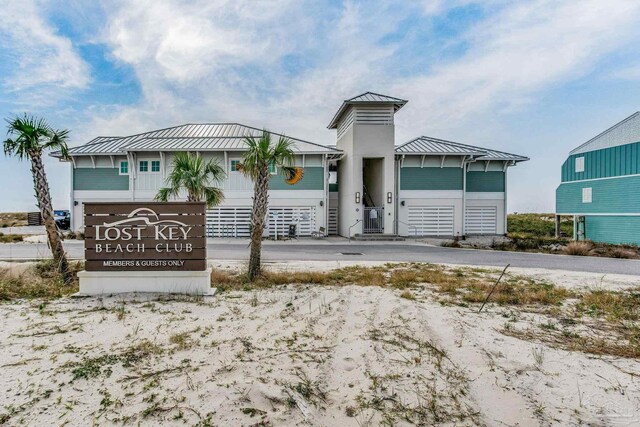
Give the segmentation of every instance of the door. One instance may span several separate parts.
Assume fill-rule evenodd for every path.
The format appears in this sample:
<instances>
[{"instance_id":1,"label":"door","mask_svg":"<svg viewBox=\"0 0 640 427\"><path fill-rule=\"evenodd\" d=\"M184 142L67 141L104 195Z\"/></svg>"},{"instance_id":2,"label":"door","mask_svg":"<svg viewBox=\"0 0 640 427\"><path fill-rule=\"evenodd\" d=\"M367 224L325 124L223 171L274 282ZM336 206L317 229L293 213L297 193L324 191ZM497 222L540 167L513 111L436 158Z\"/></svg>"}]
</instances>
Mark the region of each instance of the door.
<instances>
[{"instance_id":1,"label":"door","mask_svg":"<svg viewBox=\"0 0 640 427\"><path fill-rule=\"evenodd\" d=\"M415 230L416 235L425 236L454 236L454 206L414 206L408 208L408 223L411 227L410 228Z\"/></svg>"},{"instance_id":2,"label":"door","mask_svg":"<svg viewBox=\"0 0 640 427\"><path fill-rule=\"evenodd\" d=\"M473 234L480 235L492 235L497 234L497 209L495 206L489 207L470 206L466 208L465 217L465 233L469 235Z\"/></svg>"}]
</instances>

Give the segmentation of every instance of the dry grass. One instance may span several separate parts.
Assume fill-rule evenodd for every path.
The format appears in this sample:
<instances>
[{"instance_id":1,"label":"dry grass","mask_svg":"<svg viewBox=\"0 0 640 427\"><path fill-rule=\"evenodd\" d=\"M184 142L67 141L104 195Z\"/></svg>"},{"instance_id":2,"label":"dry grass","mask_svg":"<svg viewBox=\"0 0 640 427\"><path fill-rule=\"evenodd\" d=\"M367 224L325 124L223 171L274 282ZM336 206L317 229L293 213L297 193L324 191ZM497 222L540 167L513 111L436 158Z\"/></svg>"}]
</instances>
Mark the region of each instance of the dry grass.
<instances>
[{"instance_id":1,"label":"dry grass","mask_svg":"<svg viewBox=\"0 0 640 427\"><path fill-rule=\"evenodd\" d=\"M616 248L611 251L610 256L614 258L627 259L633 259L637 257L637 253L631 250L620 248Z\"/></svg>"},{"instance_id":2,"label":"dry grass","mask_svg":"<svg viewBox=\"0 0 640 427\"><path fill-rule=\"evenodd\" d=\"M73 293L78 291L78 284L77 277L70 285L65 285L60 279L56 271L55 266L52 261L44 261L37 264L20 274L14 274L8 269L0 269L0 301L18 298L56 298ZM82 268L82 263L71 263L70 267L72 268L74 275Z\"/></svg>"},{"instance_id":3,"label":"dry grass","mask_svg":"<svg viewBox=\"0 0 640 427\"><path fill-rule=\"evenodd\" d=\"M27 214L24 212L7 212L3 213L0 213L0 227L10 227L27 226Z\"/></svg>"},{"instance_id":4,"label":"dry grass","mask_svg":"<svg viewBox=\"0 0 640 427\"><path fill-rule=\"evenodd\" d=\"M510 327L501 329L503 334L530 341L536 341L569 351L577 351L602 356L609 356L629 358L640 358L640 329L635 328L604 333L596 330L592 327L588 328L588 332L582 333L577 333L565 328L561 330L519 329Z\"/></svg>"},{"instance_id":5,"label":"dry grass","mask_svg":"<svg viewBox=\"0 0 640 427\"><path fill-rule=\"evenodd\" d=\"M617 357L634 358L640 358L640 293L631 291L623 292L600 290L596 290L572 295L575 299L572 304L568 304L555 313L547 313L555 322L550 319L547 324L542 324L540 328L518 329L509 324L501 331L507 335L523 339L539 341L570 351L578 351L598 355L608 355Z\"/></svg>"},{"instance_id":6,"label":"dry grass","mask_svg":"<svg viewBox=\"0 0 640 427\"><path fill-rule=\"evenodd\" d=\"M528 280L521 278L513 278L505 282L498 285L491 296L489 301L502 305L530 305L534 304L549 305L557 305L561 303L566 299L572 296L571 292L566 289L557 287L549 283L539 282ZM476 283L467 287L468 291L463 296L463 300L467 302L479 303L483 302L494 284L484 283Z\"/></svg>"},{"instance_id":7,"label":"dry grass","mask_svg":"<svg viewBox=\"0 0 640 427\"><path fill-rule=\"evenodd\" d=\"M16 234L12 234L6 235L2 233L0 233L0 243L12 243L19 242L23 241L23 235Z\"/></svg>"},{"instance_id":8,"label":"dry grass","mask_svg":"<svg viewBox=\"0 0 640 427\"><path fill-rule=\"evenodd\" d=\"M632 321L640 319L640 292L619 292L600 290L595 290L587 293L582 296L580 301L576 306L578 313L595 317L603 317L611 321Z\"/></svg>"},{"instance_id":9,"label":"dry grass","mask_svg":"<svg viewBox=\"0 0 640 427\"><path fill-rule=\"evenodd\" d=\"M565 249L565 253L568 255L583 256L588 256L592 254L593 248L593 243L586 241L573 241L568 244Z\"/></svg>"}]
</instances>

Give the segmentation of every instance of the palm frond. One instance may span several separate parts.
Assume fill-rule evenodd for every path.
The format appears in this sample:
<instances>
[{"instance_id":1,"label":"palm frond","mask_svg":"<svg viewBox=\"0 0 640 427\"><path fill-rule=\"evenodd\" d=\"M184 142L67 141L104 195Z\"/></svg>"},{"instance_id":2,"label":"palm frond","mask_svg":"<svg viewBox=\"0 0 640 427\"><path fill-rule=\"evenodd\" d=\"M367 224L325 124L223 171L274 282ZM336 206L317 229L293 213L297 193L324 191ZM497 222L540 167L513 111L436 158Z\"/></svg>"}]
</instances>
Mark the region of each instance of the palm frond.
<instances>
[{"instance_id":1,"label":"palm frond","mask_svg":"<svg viewBox=\"0 0 640 427\"><path fill-rule=\"evenodd\" d=\"M179 152L174 155L172 163L172 169L166 179L166 183L167 187L160 190L156 196L156 199L166 201L171 197L178 198L180 194L181 190L185 190L190 201L205 201L209 207L213 206L221 202L224 198L222 190L210 185L223 182L226 174L218 162L213 160L205 161L201 155L184 152Z\"/></svg>"},{"instance_id":2,"label":"palm frond","mask_svg":"<svg viewBox=\"0 0 640 427\"><path fill-rule=\"evenodd\" d=\"M58 149L65 158L68 154L67 141L69 130L54 130L48 122L43 118L36 118L25 113L23 116L16 116L10 119L6 119L7 125L7 134L12 137L3 142L5 155L12 155L20 158L24 158L34 154L40 155L43 150Z\"/></svg>"}]
</instances>

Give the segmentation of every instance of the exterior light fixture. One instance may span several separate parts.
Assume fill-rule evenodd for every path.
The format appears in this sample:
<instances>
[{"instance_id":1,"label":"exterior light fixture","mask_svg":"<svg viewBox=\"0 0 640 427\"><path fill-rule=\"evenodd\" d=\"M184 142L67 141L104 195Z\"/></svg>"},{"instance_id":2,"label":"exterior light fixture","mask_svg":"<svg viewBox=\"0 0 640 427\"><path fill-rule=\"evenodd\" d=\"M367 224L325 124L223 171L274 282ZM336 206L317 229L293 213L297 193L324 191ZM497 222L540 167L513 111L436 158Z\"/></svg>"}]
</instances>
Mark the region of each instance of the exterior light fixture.
<instances>
[{"instance_id":1,"label":"exterior light fixture","mask_svg":"<svg viewBox=\"0 0 640 427\"><path fill-rule=\"evenodd\" d=\"M405 206L405 201L403 201L405 200L401 201L401 206Z\"/></svg>"},{"instance_id":2,"label":"exterior light fixture","mask_svg":"<svg viewBox=\"0 0 640 427\"><path fill-rule=\"evenodd\" d=\"M355 202L356 204L360 204L360 192L356 192L355 195Z\"/></svg>"},{"instance_id":3,"label":"exterior light fixture","mask_svg":"<svg viewBox=\"0 0 640 427\"><path fill-rule=\"evenodd\" d=\"M321 200L319 203L320 208L321 207L324 206L324 201Z\"/></svg>"},{"instance_id":4,"label":"exterior light fixture","mask_svg":"<svg viewBox=\"0 0 640 427\"><path fill-rule=\"evenodd\" d=\"M388 192L387 195L387 203L391 204L393 200L392 193L392 192Z\"/></svg>"}]
</instances>

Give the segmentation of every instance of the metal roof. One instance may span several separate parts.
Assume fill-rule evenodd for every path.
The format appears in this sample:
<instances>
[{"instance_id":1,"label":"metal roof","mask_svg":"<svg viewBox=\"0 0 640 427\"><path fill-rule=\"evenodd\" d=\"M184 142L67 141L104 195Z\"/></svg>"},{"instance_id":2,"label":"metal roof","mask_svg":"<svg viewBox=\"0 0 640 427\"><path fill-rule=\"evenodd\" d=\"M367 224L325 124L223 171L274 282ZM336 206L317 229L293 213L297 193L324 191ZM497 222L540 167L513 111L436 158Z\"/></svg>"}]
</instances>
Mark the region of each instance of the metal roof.
<instances>
[{"instance_id":1,"label":"metal roof","mask_svg":"<svg viewBox=\"0 0 640 427\"><path fill-rule=\"evenodd\" d=\"M69 155L86 154L116 154L120 153L120 148L123 144L120 137L99 137L82 146L72 147L68 149ZM59 151L52 153L55 157L59 156Z\"/></svg>"},{"instance_id":2,"label":"metal roof","mask_svg":"<svg viewBox=\"0 0 640 427\"><path fill-rule=\"evenodd\" d=\"M633 143L640 141L640 112L636 112L613 126L582 144L570 152L570 155L576 154Z\"/></svg>"},{"instance_id":3,"label":"metal roof","mask_svg":"<svg viewBox=\"0 0 640 427\"><path fill-rule=\"evenodd\" d=\"M409 101L389 96L366 91L365 93L343 101L341 106L336 113L328 126L329 129L333 129L337 127L337 124L340 118L350 105L379 103L392 104L394 105L394 111L397 111L405 105Z\"/></svg>"},{"instance_id":4,"label":"metal roof","mask_svg":"<svg viewBox=\"0 0 640 427\"><path fill-rule=\"evenodd\" d=\"M395 103L405 105L408 101L397 98L375 93L371 92L366 92L362 94L344 101L347 102L353 103L358 102L372 102Z\"/></svg>"},{"instance_id":5,"label":"metal roof","mask_svg":"<svg viewBox=\"0 0 640 427\"><path fill-rule=\"evenodd\" d=\"M128 144L124 147L128 151L183 151L187 150L196 151L243 151L246 147L245 137L186 137L164 138L144 138ZM305 153L332 152L338 151L329 147L319 146L310 142L289 138L293 143L292 148L294 152Z\"/></svg>"},{"instance_id":6,"label":"metal roof","mask_svg":"<svg viewBox=\"0 0 640 427\"><path fill-rule=\"evenodd\" d=\"M466 155L473 156L480 160L525 161L530 159L526 157L500 151L483 148L425 136L421 136L399 146L397 146L395 150L397 154L430 155Z\"/></svg>"},{"instance_id":7,"label":"metal roof","mask_svg":"<svg viewBox=\"0 0 640 427\"><path fill-rule=\"evenodd\" d=\"M245 136L258 137L264 132L260 129L234 123L225 123L223 124L189 124L142 133L124 137L99 137L84 145L70 148L69 155L116 154L123 154L130 151L171 151L192 150L213 151L234 150L243 151L246 145L244 141ZM294 138L289 138L293 143L293 151L301 153L341 153L337 149ZM60 157L60 152L54 152L51 156ZM278 137L283 135L271 132L274 136Z\"/></svg>"}]
</instances>

